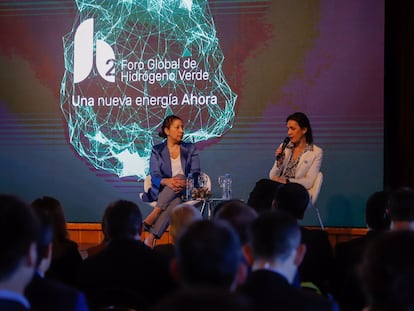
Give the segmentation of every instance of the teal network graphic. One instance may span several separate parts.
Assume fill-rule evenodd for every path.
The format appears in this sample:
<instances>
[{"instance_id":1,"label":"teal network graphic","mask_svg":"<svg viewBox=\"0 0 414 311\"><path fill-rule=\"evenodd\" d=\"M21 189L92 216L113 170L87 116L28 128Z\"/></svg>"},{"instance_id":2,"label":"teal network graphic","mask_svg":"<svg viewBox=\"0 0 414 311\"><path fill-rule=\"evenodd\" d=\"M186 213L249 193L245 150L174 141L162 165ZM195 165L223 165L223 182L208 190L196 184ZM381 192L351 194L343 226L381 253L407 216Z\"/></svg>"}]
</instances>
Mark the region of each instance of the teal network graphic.
<instances>
[{"instance_id":1,"label":"teal network graphic","mask_svg":"<svg viewBox=\"0 0 414 311\"><path fill-rule=\"evenodd\" d=\"M79 154L99 169L111 172L121 177L136 176L142 180L148 173L149 159L153 144L159 141L158 134L163 118L174 113L183 119L185 128L185 141L197 142L221 136L232 127L237 96L227 83L222 68L224 56L219 44L213 19L207 1L175 0L88 0L76 0L77 13L72 30L63 37L65 70L61 85L60 107L67 122L70 142Z\"/></svg>"}]
</instances>

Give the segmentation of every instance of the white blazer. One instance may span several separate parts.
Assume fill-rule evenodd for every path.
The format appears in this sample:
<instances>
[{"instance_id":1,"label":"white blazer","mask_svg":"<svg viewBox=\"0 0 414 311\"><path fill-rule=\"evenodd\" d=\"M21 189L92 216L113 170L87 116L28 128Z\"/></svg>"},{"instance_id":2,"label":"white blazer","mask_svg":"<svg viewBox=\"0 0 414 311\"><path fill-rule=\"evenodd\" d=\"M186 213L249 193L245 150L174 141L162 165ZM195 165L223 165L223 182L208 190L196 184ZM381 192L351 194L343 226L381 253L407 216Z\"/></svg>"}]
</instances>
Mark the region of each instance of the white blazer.
<instances>
[{"instance_id":1,"label":"white blazer","mask_svg":"<svg viewBox=\"0 0 414 311\"><path fill-rule=\"evenodd\" d=\"M313 151L308 151L302 154L295 172L295 178L289 178L289 182L295 182L303 185L308 191L312 186L320 169L322 162L323 152L321 148L313 144ZM271 179L275 176L284 177L285 171L290 158L292 154L293 149L288 147L284 152L284 158L279 168L278 161L275 160L274 164L272 168L269 173L269 178Z\"/></svg>"}]
</instances>

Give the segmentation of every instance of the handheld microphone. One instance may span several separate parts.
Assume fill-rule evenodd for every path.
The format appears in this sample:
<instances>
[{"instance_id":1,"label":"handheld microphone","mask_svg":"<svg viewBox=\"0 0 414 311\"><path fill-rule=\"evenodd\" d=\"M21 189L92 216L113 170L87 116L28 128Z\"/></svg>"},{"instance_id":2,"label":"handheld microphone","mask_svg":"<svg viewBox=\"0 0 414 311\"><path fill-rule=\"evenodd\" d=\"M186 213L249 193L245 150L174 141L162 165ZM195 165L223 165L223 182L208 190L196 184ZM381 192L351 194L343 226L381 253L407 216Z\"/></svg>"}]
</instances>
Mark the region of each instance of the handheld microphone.
<instances>
[{"instance_id":1,"label":"handheld microphone","mask_svg":"<svg viewBox=\"0 0 414 311\"><path fill-rule=\"evenodd\" d=\"M276 160L278 160L282 157L283 153L283 152L289 143L290 142L290 138L288 137L286 137L283 142L282 147L281 145L282 150L281 153L280 153L276 156Z\"/></svg>"}]
</instances>

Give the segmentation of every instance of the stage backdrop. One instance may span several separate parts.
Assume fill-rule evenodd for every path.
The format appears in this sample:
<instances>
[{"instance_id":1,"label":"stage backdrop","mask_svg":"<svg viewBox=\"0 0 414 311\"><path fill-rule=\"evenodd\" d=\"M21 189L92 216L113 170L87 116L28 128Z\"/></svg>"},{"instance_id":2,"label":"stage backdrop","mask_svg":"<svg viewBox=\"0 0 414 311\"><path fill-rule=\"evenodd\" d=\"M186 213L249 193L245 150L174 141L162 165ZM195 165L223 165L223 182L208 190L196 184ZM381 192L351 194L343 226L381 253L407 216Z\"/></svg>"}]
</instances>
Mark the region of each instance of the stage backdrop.
<instances>
[{"instance_id":1,"label":"stage backdrop","mask_svg":"<svg viewBox=\"0 0 414 311\"><path fill-rule=\"evenodd\" d=\"M184 119L188 141L198 143L202 169L212 177L214 197L219 196L218 176L229 172L233 178L233 196L246 200L256 181L267 177L274 160L274 151L287 135L285 117L295 111L305 112L310 118L316 144L324 150L322 169L325 178L317 204L327 226L364 226L364 207L368 196L383 186L383 158L384 0L237 1L175 0L105 0L3 1L0 6L0 193L15 193L28 201L44 195L54 196L62 201L69 222L99 222L108 202L121 198L136 201L146 215L151 209L137 199L143 188L143 177L148 173L148 159L152 145L161 141L157 136L162 119L173 112ZM308 225L318 224L315 212L309 209L303 222Z\"/></svg>"}]
</instances>

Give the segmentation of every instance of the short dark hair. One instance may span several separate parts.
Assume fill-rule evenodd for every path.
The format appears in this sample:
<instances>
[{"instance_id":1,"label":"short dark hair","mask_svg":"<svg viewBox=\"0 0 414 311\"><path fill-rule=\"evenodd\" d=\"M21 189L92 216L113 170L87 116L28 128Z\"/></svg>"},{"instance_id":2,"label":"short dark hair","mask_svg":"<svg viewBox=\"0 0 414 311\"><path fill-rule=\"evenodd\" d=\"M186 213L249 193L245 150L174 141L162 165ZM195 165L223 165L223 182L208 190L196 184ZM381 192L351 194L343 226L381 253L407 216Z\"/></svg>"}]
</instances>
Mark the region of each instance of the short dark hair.
<instances>
[{"instance_id":1,"label":"short dark hair","mask_svg":"<svg viewBox=\"0 0 414 311\"><path fill-rule=\"evenodd\" d=\"M264 258L268 259L277 258L283 260L289 256L292 250L299 246L301 239L301 232L296 219L288 213L282 210L274 210L264 212L258 216L258 218L254 220L249 230L249 238L253 251L254 257Z\"/></svg>"},{"instance_id":2,"label":"short dark hair","mask_svg":"<svg viewBox=\"0 0 414 311\"><path fill-rule=\"evenodd\" d=\"M132 238L142 231L142 214L137 204L131 201L125 200L117 200L109 205L105 210L103 218L103 226L107 235L110 239L117 238Z\"/></svg>"},{"instance_id":3,"label":"short dark hair","mask_svg":"<svg viewBox=\"0 0 414 311\"><path fill-rule=\"evenodd\" d=\"M191 224L178 235L175 247L176 258L184 283L189 285L206 286L210 286L229 289L234 281L239 265L242 260L241 244L236 232L228 222L218 219L213 220L201 220Z\"/></svg>"},{"instance_id":4,"label":"short dark hair","mask_svg":"<svg viewBox=\"0 0 414 311\"><path fill-rule=\"evenodd\" d=\"M296 121L300 127L302 129L306 128L308 130L305 134L306 142L309 144L313 144L313 137L312 130L309 119L308 118L304 113L300 112L295 112L287 117L286 122L290 120Z\"/></svg>"},{"instance_id":5,"label":"short dark hair","mask_svg":"<svg viewBox=\"0 0 414 311\"><path fill-rule=\"evenodd\" d=\"M402 187L392 192L390 202L390 216L391 220L404 221L414 221L414 189L406 187Z\"/></svg>"},{"instance_id":6,"label":"short dark hair","mask_svg":"<svg viewBox=\"0 0 414 311\"><path fill-rule=\"evenodd\" d=\"M274 198L274 195L277 189L281 184L275 181L268 179L261 179L257 181L252 191L250 192L247 204L260 213L264 211L272 209L272 202Z\"/></svg>"},{"instance_id":7,"label":"short dark hair","mask_svg":"<svg viewBox=\"0 0 414 311\"><path fill-rule=\"evenodd\" d=\"M257 212L251 207L242 201L235 199L231 199L233 200L224 201L221 206L217 213L215 214L215 218L225 220L231 224L238 234L241 242L243 244L247 243L247 228L256 217L257 219Z\"/></svg>"},{"instance_id":8,"label":"short dark hair","mask_svg":"<svg viewBox=\"0 0 414 311\"><path fill-rule=\"evenodd\" d=\"M20 199L12 195L0 195L0 277L0 281L9 278L16 270L21 260L27 253L31 244L37 242L39 230L38 220L29 206Z\"/></svg>"},{"instance_id":9,"label":"short dark hair","mask_svg":"<svg viewBox=\"0 0 414 311\"><path fill-rule=\"evenodd\" d=\"M166 127L167 128L169 129L174 121L177 120L182 120L181 118L175 115L169 115L164 119L161 127L161 131L159 132L159 136L163 138L167 138L167 136L165 132Z\"/></svg>"},{"instance_id":10,"label":"short dark hair","mask_svg":"<svg viewBox=\"0 0 414 311\"><path fill-rule=\"evenodd\" d=\"M290 183L284 184L278 187L275 193L274 200L276 209L285 210L297 219L303 219L305 211L308 206L310 202L310 198L308 190L300 183Z\"/></svg>"},{"instance_id":11,"label":"short dark hair","mask_svg":"<svg viewBox=\"0 0 414 311\"><path fill-rule=\"evenodd\" d=\"M366 203L365 216L367 226L371 229L380 231L389 229L390 225L389 209L390 199L390 193L387 191L378 191L371 194Z\"/></svg>"},{"instance_id":12,"label":"short dark hair","mask_svg":"<svg viewBox=\"0 0 414 311\"><path fill-rule=\"evenodd\" d=\"M414 297L412 293L414 286L414 247L414 232L407 230L398 230L396 231L385 231L369 244L359 270L362 281L362 285L366 293L368 304L372 310L411 310L414 304Z\"/></svg>"}]
</instances>

